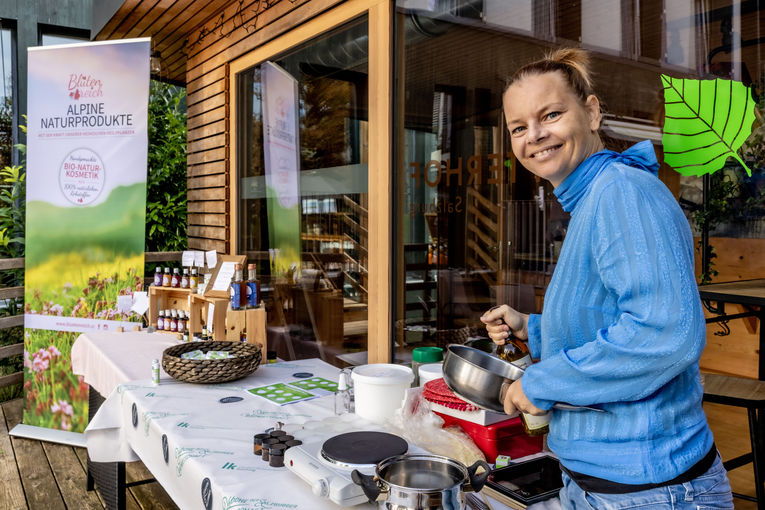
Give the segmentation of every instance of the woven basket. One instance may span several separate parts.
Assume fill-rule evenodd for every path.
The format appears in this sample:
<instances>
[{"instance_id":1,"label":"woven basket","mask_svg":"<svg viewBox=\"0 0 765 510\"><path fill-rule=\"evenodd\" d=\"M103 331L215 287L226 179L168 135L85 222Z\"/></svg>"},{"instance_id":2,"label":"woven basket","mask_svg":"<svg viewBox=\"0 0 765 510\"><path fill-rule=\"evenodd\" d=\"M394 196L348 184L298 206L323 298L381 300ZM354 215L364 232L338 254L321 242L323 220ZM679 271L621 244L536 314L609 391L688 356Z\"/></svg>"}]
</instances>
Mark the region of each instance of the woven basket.
<instances>
[{"instance_id":1,"label":"woven basket","mask_svg":"<svg viewBox=\"0 0 765 510\"><path fill-rule=\"evenodd\" d=\"M194 383L219 383L231 381L247 376L256 370L261 360L261 346L257 344L219 341L207 342L192 342L175 345L164 350L162 358L162 367L167 374L179 381ZM224 359L202 360L183 359L180 355L195 350L206 352L214 350L219 351L227 351L237 357Z\"/></svg>"}]
</instances>

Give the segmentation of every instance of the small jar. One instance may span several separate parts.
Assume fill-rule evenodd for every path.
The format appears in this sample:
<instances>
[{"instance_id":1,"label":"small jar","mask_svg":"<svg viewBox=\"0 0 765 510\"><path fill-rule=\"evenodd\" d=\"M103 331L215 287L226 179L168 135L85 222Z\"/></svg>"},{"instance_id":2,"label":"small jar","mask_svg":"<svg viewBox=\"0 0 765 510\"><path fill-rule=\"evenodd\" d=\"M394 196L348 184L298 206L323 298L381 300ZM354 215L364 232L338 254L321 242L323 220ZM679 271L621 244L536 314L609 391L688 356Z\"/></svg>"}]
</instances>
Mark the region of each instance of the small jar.
<instances>
[{"instance_id":1,"label":"small jar","mask_svg":"<svg viewBox=\"0 0 765 510\"><path fill-rule=\"evenodd\" d=\"M255 434L253 440L253 453L256 455L261 455L262 449L263 439L269 439L271 435L264 433L259 434Z\"/></svg>"},{"instance_id":2,"label":"small jar","mask_svg":"<svg viewBox=\"0 0 765 510\"><path fill-rule=\"evenodd\" d=\"M429 347L418 347L413 350L413 359L411 367L415 377L414 378L413 386L419 386L419 366L425 364L443 362L443 348L430 346Z\"/></svg>"}]
</instances>

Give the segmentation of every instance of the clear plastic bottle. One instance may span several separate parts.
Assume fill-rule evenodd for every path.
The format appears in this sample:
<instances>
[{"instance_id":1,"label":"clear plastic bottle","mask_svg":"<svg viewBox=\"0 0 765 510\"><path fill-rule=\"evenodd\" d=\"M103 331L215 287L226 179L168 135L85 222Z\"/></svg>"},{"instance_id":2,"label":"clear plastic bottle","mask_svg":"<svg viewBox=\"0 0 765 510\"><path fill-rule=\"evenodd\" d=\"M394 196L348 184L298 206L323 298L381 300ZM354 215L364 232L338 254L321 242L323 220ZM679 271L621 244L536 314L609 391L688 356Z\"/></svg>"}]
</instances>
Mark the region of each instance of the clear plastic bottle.
<instances>
[{"instance_id":1,"label":"clear plastic bottle","mask_svg":"<svg viewBox=\"0 0 765 510\"><path fill-rule=\"evenodd\" d=\"M350 391L348 387L346 373L342 371L339 375L338 384L338 388L335 394L334 409L336 415L346 414L351 412L351 398Z\"/></svg>"}]
</instances>

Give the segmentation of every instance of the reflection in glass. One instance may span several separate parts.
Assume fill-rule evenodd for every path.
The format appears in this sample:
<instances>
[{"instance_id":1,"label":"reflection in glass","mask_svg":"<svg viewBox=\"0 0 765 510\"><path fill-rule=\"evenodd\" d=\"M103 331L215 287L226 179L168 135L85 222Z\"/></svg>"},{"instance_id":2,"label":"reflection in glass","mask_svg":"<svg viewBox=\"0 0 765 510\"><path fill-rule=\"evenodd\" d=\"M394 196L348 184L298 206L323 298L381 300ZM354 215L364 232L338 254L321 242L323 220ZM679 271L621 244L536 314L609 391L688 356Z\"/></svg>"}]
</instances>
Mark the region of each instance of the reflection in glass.
<instances>
[{"instance_id":1,"label":"reflection in glass","mask_svg":"<svg viewBox=\"0 0 765 510\"><path fill-rule=\"evenodd\" d=\"M484 336L479 316L494 304L507 303L524 312L541 312L544 296L567 232L568 220L547 182L538 179L516 162L511 152L500 102L506 79L521 65L539 58L553 46L583 45L593 52L596 90L605 107L601 133L607 148L620 151L643 139L652 140L659 160L663 161L662 136L664 104L660 74L699 79L738 79L751 88L760 120L765 106L763 59L762 8L753 2L640 1L638 12L618 8L605 13L589 0L549 2L546 9L537 8L540 3L500 2L488 0L397 1L397 78L403 82L403 94L394 99L399 143L397 149L395 230L394 354L397 361L410 360L413 347L446 344ZM731 238L716 246L739 246L740 238L765 239L765 147L762 123L756 123L755 130L738 152L754 171L750 178L732 158L710 180L710 204L703 208L701 176L682 176L664 163L658 173L683 207L697 237L704 226L716 236ZM609 26L613 30L597 33L597 27Z\"/></svg>"},{"instance_id":2,"label":"reflection in glass","mask_svg":"<svg viewBox=\"0 0 765 510\"><path fill-rule=\"evenodd\" d=\"M12 54L13 54L13 33L10 29L2 28L0 31L0 70L2 81L2 87L0 90L0 168L10 165L12 156L14 119L13 112L13 78L14 70Z\"/></svg>"},{"instance_id":3,"label":"reflection in glass","mask_svg":"<svg viewBox=\"0 0 765 510\"><path fill-rule=\"evenodd\" d=\"M308 42L295 50L271 60L298 80L300 164L299 173L302 267L280 272L270 264L276 247L270 244L264 167L261 71L259 65L245 71L238 76L239 117L241 121L237 129L239 153L238 184L239 201L238 230L240 251L257 264L267 306L269 346L275 346L281 359L321 358L339 366L366 362L367 339L368 159L368 25L365 17Z\"/></svg>"}]
</instances>

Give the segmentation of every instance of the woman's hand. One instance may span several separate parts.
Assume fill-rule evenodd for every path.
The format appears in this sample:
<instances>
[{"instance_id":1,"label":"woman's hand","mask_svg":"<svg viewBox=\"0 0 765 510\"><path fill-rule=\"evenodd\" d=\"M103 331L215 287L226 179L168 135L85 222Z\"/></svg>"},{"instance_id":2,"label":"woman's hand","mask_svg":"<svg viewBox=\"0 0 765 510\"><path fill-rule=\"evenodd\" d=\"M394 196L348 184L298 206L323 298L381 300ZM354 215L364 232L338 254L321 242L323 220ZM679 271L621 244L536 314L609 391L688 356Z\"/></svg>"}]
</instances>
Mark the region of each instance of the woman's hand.
<instances>
[{"instance_id":1,"label":"woman's hand","mask_svg":"<svg viewBox=\"0 0 765 510\"><path fill-rule=\"evenodd\" d=\"M502 398L504 409L506 414L511 414L518 410L518 411L533 415L541 415L547 412L534 406L528 399L523 391L520 379L513 382L510 386L506 386L507 390L504 390L504 397Z\"/></svg>"},{"instance_id":2,"label":"woman's hand","mask_svg":"<svg viewBox=\"0 0 765 510\"><path fill-rule=\"evenodd\" d=\"M528 340L528 334L527 326L528 322L528 315L520 313L507 305L500 305L489 310L479 319L485 324L489 336L493 342L499 345L503 345L508 337L511 333L516 337L522 340Z\"/></svg>"}]
</instances>

